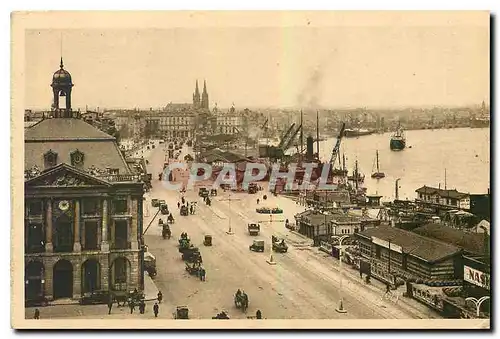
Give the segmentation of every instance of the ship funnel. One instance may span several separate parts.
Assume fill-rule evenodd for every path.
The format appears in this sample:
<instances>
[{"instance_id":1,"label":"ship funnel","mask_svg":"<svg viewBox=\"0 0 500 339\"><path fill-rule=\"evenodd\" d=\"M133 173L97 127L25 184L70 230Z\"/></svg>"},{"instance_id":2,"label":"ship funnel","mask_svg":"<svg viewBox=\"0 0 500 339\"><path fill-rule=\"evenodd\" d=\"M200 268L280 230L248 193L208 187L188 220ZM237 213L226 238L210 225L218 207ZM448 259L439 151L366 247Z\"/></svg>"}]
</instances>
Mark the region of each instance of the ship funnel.
<instances>
[{"instance_id":1,"label":"ship funnel","mask_svg":"<svg viewBox=\"0 0 500 339\"><path fill-rule=\"evenodd\" d=\"M313 160L314 146L314 140L312 136L308 136L306 140L306 146L307 144L306 153L306 157L307 161L311 161Z\"/></svg>"}]
</instances>

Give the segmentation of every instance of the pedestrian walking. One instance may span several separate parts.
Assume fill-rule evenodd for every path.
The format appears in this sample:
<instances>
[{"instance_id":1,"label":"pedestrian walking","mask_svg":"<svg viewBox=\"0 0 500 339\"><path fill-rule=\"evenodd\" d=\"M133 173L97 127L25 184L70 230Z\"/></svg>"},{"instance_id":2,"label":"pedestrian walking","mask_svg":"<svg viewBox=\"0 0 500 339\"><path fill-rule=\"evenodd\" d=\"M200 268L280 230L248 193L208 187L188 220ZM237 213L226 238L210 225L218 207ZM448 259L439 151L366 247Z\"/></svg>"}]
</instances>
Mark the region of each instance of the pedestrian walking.
<instances>
[{"instance_id":1,"label":"pedestrian walking","mask_svg":"<svg viewBox=\"0 0 500 339\"><path fill-rule=\"evenodd\" d=\"M203 267L201 268L200 269L200 279L201 281L205 281L206 275L206 271Z\"/></svg>"},{"instance_id":2,"label":"pedestrian walking","mask_svg":"<svg viewBox=\"0 0 500 339\"><path fill-rule=\"evenodd\" d=\"M180 204L181 206L180 202L177 203L178 209L180 209Z\"/></svg>"},{"instance_id":3,"label":"pedestrian walking","mask_svg":"<svg viewBox=\"0 0 500 339\"><path fill-rule=\"evenodd\" d=\"M158 303L155 303L153 307L153 311L155 316L155 319L158 315L159 311L159 307Z\"/></svg>"},{"instance_id":4,"label":"pedestrian walking","mask_svg":"<svg viewBox=\"0 0 500 339\"><path fill-rule=\"evenodd\" d=\"M133 314L134 309L135 311L135 306L134 301L132 298L129 302L130 312L130 314Z\"/></svg>"},{"instance_id":5,"label":"pedestrian walking","mask_svg":"<svg viewBox=\"0 0 500 339\"><path fill-rule=\"evenodd\" d=\"M140 305L139 303L139 308L140 314L144 314L145 313L145 309L146 305L144 301L145 300L141 300Z\"/></svg>"},{"instance_id":6,"label":"pedestrian walking","mask_svg":"<svg viewBox=\"0 0 500 339\"><path fill-rule=\"evenodd\" d=\"M162 293L160 290L157 295L157 299L160 304L162 301L163 295L162 297Z\"/></svg>"},{"instance_id":7,"label":"pedestrian walking","mask_svg":"<svg viewBox=\"0 0 500 339\"><path fill-rule=\"evenodd\" d=\"M108 303L108 315L111 314L111 309L112 311L113 304L112 300L109 300Z\"/></svg>"},{"instance_id":8,"label":"pedestrian walking","mask_svg":"<svg viewBox=\"0 0 500 339\"><path fill-rule=\"evenodd\" d=\"M362 279L363 278L361 269L360 271L360 278Z\"/></svg>"},{"instance_id":9,"label":"pedestrian walking","mask_svg":"<svg viewBox=\"0 0 500 339\"><path fill-rule=\"evenodd\" d=\"M183 197L181 199L183 205L185 202L185 198Z\"/></svg>"},{"instance_id":10,"label":"pedestrian walking","mask_svg":"<svg viewBox=\"0 0 500 339\"><path fill-rule=\"evenodd\" d=\"M260 310L260 309L256 311L256 319L262 319L262 314Z\"/></svg>"},{"instance_id":11,"label":"pedestrian walking","mask_svg":"<svg viewBox=\"0 0 500 339\"><path fill-rule=\"evenodd\" d=\"M258 198L257 200L257 204L259 204L260 200Z\"/></svg>"},{"instance_id":12,"label":"pedestrian walking","mask_svg":"<svg viewBox=\"0 0 500 339\"><path fill-rule=\"evenodd\" d=\"M40 319L40 313L39 309L35 309L34 314L34 319L38 319L36 320Z\"/></svg>"}]
</instances>

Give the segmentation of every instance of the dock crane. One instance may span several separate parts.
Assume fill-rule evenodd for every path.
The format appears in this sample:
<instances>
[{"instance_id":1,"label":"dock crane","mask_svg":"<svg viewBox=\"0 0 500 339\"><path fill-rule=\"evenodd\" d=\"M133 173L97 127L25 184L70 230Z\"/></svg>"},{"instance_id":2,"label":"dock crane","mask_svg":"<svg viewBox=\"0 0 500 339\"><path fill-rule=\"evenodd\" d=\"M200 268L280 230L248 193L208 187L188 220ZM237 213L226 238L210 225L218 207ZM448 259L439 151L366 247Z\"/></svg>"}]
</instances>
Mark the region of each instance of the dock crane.
<instances>
[{"instance_id":1,"label":"dock crane","mask_svg":"<svg viewBox=\"0 0 500 339\"><path fill-rule=\"evenodd\" d=\"M294 123L293 123L286 132L281 139L279 145L278 144L277 148L283 148L287 142L292 131L296 124Z\"/></svg>"},{"instance_id":2,"label":"dock crane","mask_svg":"<svg viewBox=\"0 0 500 339\"><path fill-rule=\"evenodd\" d=\"M266 118L266 119L261 128L262 129L266 128L267 130L267 126L269 119L270 118Z\"/></svg>"},{"instance_id":3,"label":"dock crane","mask_svg":"<svg viewBox=\"0 0 500 339\"><path fill-rule=\"evenodd\" d=\"M332 148L332 152L329 163L331 164L331 168L333 169L335 162L339 153L339 152L341 141L344 135L345 129L345 123L342 123L342 125L335 145L333 149Z\"/></svg>"}]
</instances>

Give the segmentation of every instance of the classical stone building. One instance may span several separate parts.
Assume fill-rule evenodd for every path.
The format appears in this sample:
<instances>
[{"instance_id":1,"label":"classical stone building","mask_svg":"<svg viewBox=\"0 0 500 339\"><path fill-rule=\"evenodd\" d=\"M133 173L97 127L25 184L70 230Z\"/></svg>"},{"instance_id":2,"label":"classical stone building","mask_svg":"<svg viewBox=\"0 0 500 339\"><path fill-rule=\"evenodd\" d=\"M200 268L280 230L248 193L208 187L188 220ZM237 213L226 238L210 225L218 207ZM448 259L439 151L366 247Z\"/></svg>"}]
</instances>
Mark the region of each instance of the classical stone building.
<instances>
[{"instance_id":1,"label":"classical stone building","mask_svg":"<svg viewBox=\"0 0 500 339\"><path fill-rule=\"evenodd\" d=\"M62 59L60 68L53 76L52 85L54 98L51 118L43 120L25 130L25 295L27 300L43 297L50 299L65 298L79 299L83 293L97 290L114 291L123 291L143 288L142 226L143 182L140 175L132 172L113 137L82 120L78 112L71 111L71 90L73 86L71 75L64 69ZM61 101L65 103L64 107L60 106Z\"/></svg>"}]
</instances>

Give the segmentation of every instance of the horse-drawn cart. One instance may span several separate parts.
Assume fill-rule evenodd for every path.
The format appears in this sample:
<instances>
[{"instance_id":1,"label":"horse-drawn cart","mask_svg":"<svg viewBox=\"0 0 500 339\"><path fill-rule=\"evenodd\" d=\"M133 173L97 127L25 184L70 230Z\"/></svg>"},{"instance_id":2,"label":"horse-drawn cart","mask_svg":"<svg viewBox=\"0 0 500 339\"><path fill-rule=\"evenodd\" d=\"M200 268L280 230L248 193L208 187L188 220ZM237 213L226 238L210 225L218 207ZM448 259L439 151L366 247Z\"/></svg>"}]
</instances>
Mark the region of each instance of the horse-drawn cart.
<instances>
[{"instance_id":1,"label":"horse-drawn cart","mask_svg":"<svg viewBox=\"0 0 500 339\"><path fill-rule=\"evenodd\" d=\"M189 263L191 262L186 262L185 265L185 269L190 275L194 275L199 276L201 269L201 265L199 262L195 262Z\"/></svg>"},{"instance_id":2,"label":"horse-drawn cart","mask_svg":"<svg viewBox=\"0 0 500 339\"><path fill-rule=\"evenodd\" d=\"M203 263L201 254L198 248L196 247L191 247L187 249L185 249L182 253L182 260L192 263L196 262Z\"/></svg>"},{"instance_id":3,"label":"horse-drawn cart","mask_svg":"<svg viewBox=\"0 0 500 339\"><path fill-rule=\"evenodd\" d=\"M248 296L244 292L239 294L237 293L235 294L234 299L234 303L236 308L240 309L244 312L246 312L249 303L248 298Z\"/></svg>"}]
</instances>

